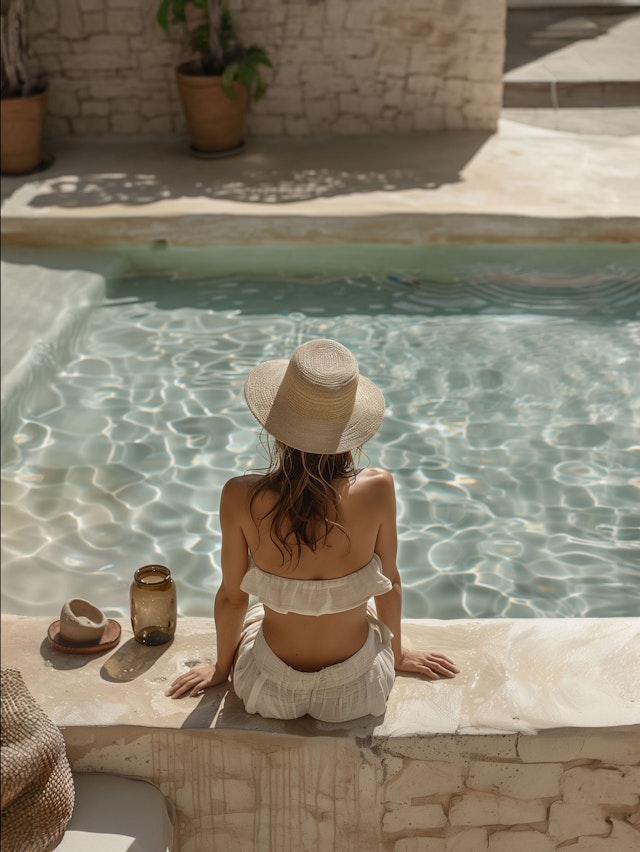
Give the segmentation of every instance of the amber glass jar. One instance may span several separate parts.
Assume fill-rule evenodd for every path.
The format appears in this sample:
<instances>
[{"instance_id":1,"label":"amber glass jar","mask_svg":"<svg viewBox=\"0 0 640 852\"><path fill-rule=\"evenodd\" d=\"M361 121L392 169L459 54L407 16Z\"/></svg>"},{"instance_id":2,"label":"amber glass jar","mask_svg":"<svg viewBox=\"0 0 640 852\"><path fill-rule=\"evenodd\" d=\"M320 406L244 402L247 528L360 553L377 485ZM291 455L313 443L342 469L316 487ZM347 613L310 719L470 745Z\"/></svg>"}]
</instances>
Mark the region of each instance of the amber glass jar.
<instances>
[{"instance_id":1,"label":"amber glass jar","mask_svg":"<svg viewBox=\"0 0 640 852\"><path fill-rule=\"evenodd\" d=\"M170 641L175 633L177 617L177 599L175 586L168 568L154 564L141 567L135 573L130 589L130 602L132 627L135 639L144 645L158 645Z\"/></svg>"}]
</instances>

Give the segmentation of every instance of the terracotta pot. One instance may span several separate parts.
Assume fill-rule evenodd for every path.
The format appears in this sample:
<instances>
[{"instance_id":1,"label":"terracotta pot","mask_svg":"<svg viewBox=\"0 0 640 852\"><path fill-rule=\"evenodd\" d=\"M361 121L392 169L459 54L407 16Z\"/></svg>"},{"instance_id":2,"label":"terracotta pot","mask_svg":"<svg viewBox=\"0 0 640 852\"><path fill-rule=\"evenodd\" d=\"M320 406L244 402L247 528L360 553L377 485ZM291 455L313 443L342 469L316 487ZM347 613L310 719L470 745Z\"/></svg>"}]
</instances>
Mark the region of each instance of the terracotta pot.
<instances>
[{"instance_id":1,"label":"terracotta pot","mask_svg":"<svg viewBox=\"0 0 640 852\"><path fill-rule=\"evenodd\" d=\"M247 88L236 81L233 86L236 97L232 100L226 96L222 88L222 77L200 76L184 73L178 68L177 72L178 86L193 147L197 152L208 153L217 153L231 150L240 147L244 139L244 126L248 97Z\"/></svg>"},{"instance_id":2,"label":"terracotta pot","mask_svg":"<svg viewBox=\"0 0 640 852\"><path fill-rule=\"evenodd\" d=\"M0 167L3 174L22 174L34 171L42 164L42 143L47 105L47 90L37 94L25 97L0 99L1 141L1 158Z\"/></svg>"}]
</instances>

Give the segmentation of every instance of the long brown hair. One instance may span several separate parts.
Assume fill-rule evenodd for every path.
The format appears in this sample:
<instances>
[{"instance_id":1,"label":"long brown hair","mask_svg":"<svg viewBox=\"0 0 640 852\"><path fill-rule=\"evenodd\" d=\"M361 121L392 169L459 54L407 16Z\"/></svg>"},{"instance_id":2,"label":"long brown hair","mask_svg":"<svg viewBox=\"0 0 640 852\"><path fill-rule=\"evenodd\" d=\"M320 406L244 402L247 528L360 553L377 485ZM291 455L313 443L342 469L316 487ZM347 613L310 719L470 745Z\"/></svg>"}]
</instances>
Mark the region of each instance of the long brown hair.
<instances>
[{"instance_id":1,"label":"long brown hair","mask_svg":"<svg viewBox=\"0 0 640 852\"><path fill-rule=\"evenodd\" d=\"M270 537L281 553L283 564L288 559L295 562L294 568L300 558L300 550L304 546L315 552L319 544L324 543L332 529L338 528L348 537L346 530L340 525L339 496L333 480L355 476L357 470L353 452L349 451L337 454L317 454L301 451L275 440L270 447L270 464L266 472L252 488L250 503L251 510L257 497L265 494L276 495L276 499L272 507L260 520L270 518Z\"/></svg>"}]
</instances>

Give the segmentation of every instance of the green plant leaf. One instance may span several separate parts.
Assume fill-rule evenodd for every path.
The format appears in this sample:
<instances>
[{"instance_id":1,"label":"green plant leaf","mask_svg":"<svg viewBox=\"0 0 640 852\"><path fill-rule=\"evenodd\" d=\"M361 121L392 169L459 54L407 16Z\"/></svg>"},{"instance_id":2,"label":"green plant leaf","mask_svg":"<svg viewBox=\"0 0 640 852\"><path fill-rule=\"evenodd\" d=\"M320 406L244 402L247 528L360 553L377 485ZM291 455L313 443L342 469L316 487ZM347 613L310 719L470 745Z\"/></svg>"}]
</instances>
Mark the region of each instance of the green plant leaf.
<instances>
[{"instance_id":1,"label":"green plant leaf","mask_svg":"<svg viewBox=\"0 0 640 852\"><path fill-rule=\"evenodd\" d=\"M250 91L255 75L255 69L252 68L247 64L243 62L238 68L237 77L238 81L242 84Z\"/></svg>"},{"instance_id":2,"label":"green plant leaf","mask_svg":"<svg viewBox=\"0 0 640 852\"><path fill-rule=\"evenodd\" d=\"M226 67L222 77L222 88L225 94L229 99L234 100L237 98L233 87L233 83L238 77L240 67L238 62L233 62Z\"/></svg>"},{"instance_id":3,"label":"green plant leaf","mask_svg":"<svg viewBox=\"0 0 640 852\"><path fill-rule=\"evenodd\" d=\"M189 41L191 47L196 53L205 54L208 52L209 40L209 25L206 23L202 23L193 29L190 36Z\"/></svg>"},{"instance_id":4,"label":"green plant leaf","mask_svg":"<svg viewBox=\"0 0 640 852\"><path fill-rule=\"evenodd\" d=\"M248 48L246 54L248 58L250 57L252 62L256 65L262 65L268 67L272 67L272 64L265 51L261 48L254 45Z\"/></svg>"},{"instance_id":5,"label":"green plant leaf","mask_svg":"<svg viewBox=\"0 0 640 852\"><path fill-rule=\"evenodd\" d=\"M156 20L163 30L167 31L169 26L169 9L171 0L161 0L156 16Z\"/></svg>"},{"instance_id":6,"label":"green plant leaf","mask_svg":"<svg viewBox=\"0 0 640 852\"><path fill-rule=\"evenodd\" d=\"M172 19L172 23L186 23L187 20L186 15L186 5L189 0L171 0L173 16Z\"/></svg>"},{"instance_id":7,"label":"green plant leaf","mask_svg":"<svg viewBox=\"0 0 640 852\"><path fill-rule=\"evenodd\" d=\"M156 16L157 23L167 32L170 24L182 23L186 23L186 16L185 5L191 0L161 0ZM171 13L171 20L168 19Z\"/></svg>"},{"instance_id":8,"label":"green plant leaf","mask_svg":"<svg viewBox=\"0 0 640 852\"><path fill-rule=\"evenodd\" d=\"M173 18L174 22L186 23L186 5L189 0L172 0L173 10Z\"/></svg>"},{"instance_id":9,"label":"green plant leaf","mask_svg":"<svg viewBox=\"0 0 640 852\"><path fill-rule=\"evenodd\" d=\"M262 98L266 91L266 84L263 78L259 75L256 80L253 93L253 97L256 101Z\"/></svg>"}]
</instances>

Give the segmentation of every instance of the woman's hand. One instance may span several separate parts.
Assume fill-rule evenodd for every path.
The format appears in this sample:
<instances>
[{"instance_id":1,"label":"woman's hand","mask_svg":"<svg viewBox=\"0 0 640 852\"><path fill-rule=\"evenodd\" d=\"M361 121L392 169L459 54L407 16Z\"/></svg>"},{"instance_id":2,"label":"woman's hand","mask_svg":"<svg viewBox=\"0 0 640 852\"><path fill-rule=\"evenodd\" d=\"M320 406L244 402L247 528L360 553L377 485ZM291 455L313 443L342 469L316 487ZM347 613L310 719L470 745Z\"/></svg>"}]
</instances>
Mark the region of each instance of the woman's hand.
<instances>
[{"instance_id":1,"label":"woman's hand","mask_svg":"<svg viewBox=\"0 0 640 852\"><path fill-rule=\"evenodd\" d=\"M441 654L422 651L403 650L402 657L399 663L394 666L397 671L420 674L432 680L447 678L453 678L459 671L452 660Z\"/></svg>"},{"instance_id":2,"label":"woman's hand","mask_svg":"<svg viewBox=\"0 0 640 852\"><path fill-rule=\"evenodd\" d=\"M180 698L188 695L192 697L197 695L205 689L221 684L228 680L228 674L226 675L217 668L216 664L189 669L189 671L175 679L169 688L165 693L166 696L173 698Z\"/></svg>"}]
</instances>

